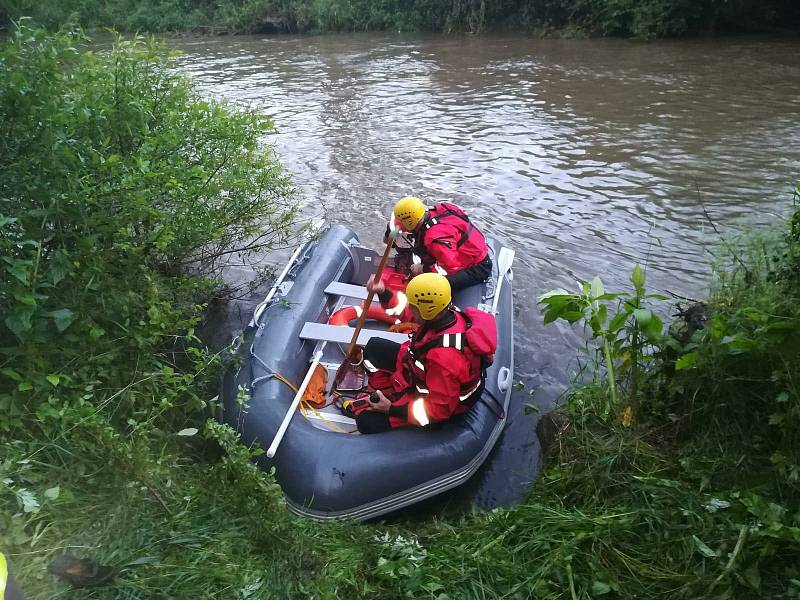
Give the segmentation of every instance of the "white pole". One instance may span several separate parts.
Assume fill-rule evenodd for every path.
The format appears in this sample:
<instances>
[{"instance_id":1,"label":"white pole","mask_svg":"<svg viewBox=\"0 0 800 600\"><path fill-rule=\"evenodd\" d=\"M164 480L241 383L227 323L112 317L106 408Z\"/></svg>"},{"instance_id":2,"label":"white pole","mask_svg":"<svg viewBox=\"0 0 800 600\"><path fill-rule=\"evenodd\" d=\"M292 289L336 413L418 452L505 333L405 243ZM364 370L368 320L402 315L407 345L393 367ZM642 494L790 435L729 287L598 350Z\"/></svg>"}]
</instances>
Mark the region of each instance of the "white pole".
<instances>
[{"instance_id":1,"label":"white pole","mask_svg":"<svg viewBox=\"0 0 800 600\"><path fill-rule=\"evenodd\" d=\"M259 321L261 314L268 304L285 278L300 253L308 244L304 243L297 247L291 256L289 260L269 291L267 296L265 298L256 308L250 323L250 327Z\"/></svg>"},{"instance_id":2,"label":"white pole","mask_svg":"<svg viewBox=\"0 0 800 600\"><path fill-rule=\"evenodd\" d=\"M312 377L317 366L322 358L323 352L327 342L324 342L319 350L314 356L314 358L282 422L267 452L267 457L273 459L295 412Z\"/></svg>"}]
</instances>

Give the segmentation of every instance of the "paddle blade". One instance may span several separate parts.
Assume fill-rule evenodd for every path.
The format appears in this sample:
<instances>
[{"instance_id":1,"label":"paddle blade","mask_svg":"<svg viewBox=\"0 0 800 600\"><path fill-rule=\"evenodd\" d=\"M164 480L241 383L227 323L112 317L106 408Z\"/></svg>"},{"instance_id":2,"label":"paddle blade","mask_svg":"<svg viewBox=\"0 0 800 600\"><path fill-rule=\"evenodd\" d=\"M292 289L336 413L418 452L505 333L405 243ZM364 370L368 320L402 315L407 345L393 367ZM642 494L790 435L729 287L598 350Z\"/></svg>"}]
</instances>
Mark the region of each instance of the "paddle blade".
<instances>
[{"instance_id":1,"label":"paddle blade","mask_svg":"<svg viewBox=\"0 0 800 600\"><path fill-rule=\"evenodd\" d=\"M367 375L363 367L360 363L356 365L351 364L349 360L345 360L339 367L336 374L332 388L332 391L346 392L347 391L359 391L365 386Z\"/></svg>"},{"instance_id":2,"label":"paddle blade","mask_svg":"<svg viewBox=\"0 0 800 600\"><path fill-rule=\"evenodd\" d=\"M515 251L504 246L500 251L497 258L498 271L499 277L504 276L512 266L515 256Z\"/></svg>"}]
</instances>

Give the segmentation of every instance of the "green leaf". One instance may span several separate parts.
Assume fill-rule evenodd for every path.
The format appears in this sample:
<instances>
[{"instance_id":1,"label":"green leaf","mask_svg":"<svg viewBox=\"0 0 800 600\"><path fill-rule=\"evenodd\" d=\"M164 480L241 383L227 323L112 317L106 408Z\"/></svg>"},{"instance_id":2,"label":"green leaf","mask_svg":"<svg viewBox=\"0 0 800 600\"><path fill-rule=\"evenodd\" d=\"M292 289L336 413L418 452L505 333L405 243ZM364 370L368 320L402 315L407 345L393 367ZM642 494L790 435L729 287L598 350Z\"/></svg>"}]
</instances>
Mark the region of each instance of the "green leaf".
<instances>
[{"instance_id":1,"label":"green leaf","mask_svg":"<svg viewBox=\"0 0 800 600\"><path fill-rule=\"evenodd\" d=\"M563 289L560 288L546 293L539 296L537 300L538 303L544 303L551 299L555 297L570 297L575 296Z\"/></svg>"},{"instance_id":2,"label":"green leaf","mask_svg":"<svg viewBox=\"0 0 800 600\"><path fill-rule=\"evenodd\" d=\"M726 336L721 342L728 345L729 352L732 354L740 354L749 352L756 348L756 343L754 340L741 336Z\"/></svg>"},{"instance_id":3,"label":"green leaf","mask_svg":"<svg viewBox=\"0 0 800 600\"><path fill-rule=\"evenodd\" d=\"M651 343L656 343L660 340L663 333L663 323L659 316L651 312L651 320L645 328L645 335Z\"/></svg>"},{"instance_id":4,"label":"green leaf","mask_svg":"<svg viewBox=\"0 0 800 600\"><path fill-rule=\"evenodd\" d=\"M14 293L15 299L21 303L30 306L36 306L36 300L33 294L27 291L18 291Z\"/></svg>"},{"instance_id":5,"label":"green leaf","mask_svg":"<svg viewBox=\"0 0 800 600\"><path fill-rule=\"evenodd\" d=\"M623 296L623 294L605 293L595 298L592 298L596 301L600 301L613 300L619 298Z\"/></svg>"},{"instance_id":6,"label":"green leaf","mask_svg":"<svg viewBox=\"0 0 800 600\"><path fill-rule=\"evenodd\" d=\"M778 425L782 424L785 418L785 414L781 413L774 413L769 416L768 423L770 425Z\"/></svg>"},{"instance_id":7,"label":"green leaf","mask_svg":"<svg viewBox=\"0 0 800 600\"><path fill-rule=\"evenodd\" d=\"M591 283L591 298L595 299L601 296L605 293L605 289L603 284L600 278L596 276Z\"/></svg>"},{"instance_id":8,"label":"green leaf","mask_svg":"<svg viewBox=\"0 0 800 600\"><path fill-rule=\"evenodd\" d=\"M74 313L68 309L64 308L48 313L48 316L52 317L58 331L62 332L67 329L74 319Z\"/></svg>"},{"instance_id":9,"label":"green leaf","mask_svg":"<svg viewBox=\"0 0 800 600\"><path fill-rule=\"evenodd\" d=\"M609 325L608 329L611 333L615 333L619 331L625 324L629 315L624 311L619 311L612 319Z\"/></svg>"},{"instance_id":10,"label":"green leaf","mask_svg":"<svg viewBox=\"0 0 800 600\"><path fill-rule=\"evenodd\" d=\"M22 382L22 376L16 371L10 368L4 368L0 369L0 373L13 380L18 382Z\"/></svg>"},{"instance_id":11,"label":"green leaf","mask_svg":"<svg viewBox=\"0 0 800 600\"><path fill-rule=\"evenodd\" d=\"M55 374L49 374L45 377L49 383L55 387L56 387L60 384L60 379L59 375Z\"/></svg>"},{"instance_id":12,"label":"green leaf","mask_svg":"<svg viewBox=\"0 0 800 600\"><path fill-rule=\"evenodd\" d=\"M717 556L717 553L708 546L701 540L695 535L691 535L697 549L704 556L709 558L713 558Z\"/></svg>"},{"instance_id":13,"label":"green leaf","mask_svg":"<svg viewBox=\"0 0 800 600\"><path fill-rule=\"evenodd\" d=\"M592 595L598 596L607 594L611 592L611 588L608 584L601 581L593 581L591 589Z\"/></svg>"},{"instance_id":14,"label":"green leaf","mask_svg":"<svg viewBox=\"0 0 800 600\"><path fill-rule=\"evenodd\" d=\"M16 495L19 502L22 506L24 513L38 512L40 506L38 501L30 491L24 488L16 490Z\"/></svg>"},{"instance_id":15,"label":"green leaf","mask_svg":"<svg viewBox=\"0 0 800 600\"><path fill-rule=\"evenodd\" d=\"M58 498L60 494L60 486L55 486L45 490L43 494L45 498L50 500L54 500Z\"/></svg>"},{"instance_id":16,"label":"green leaf","mask_svg":"<svg viewBox=\"0 0 800 600\"><path fill-rule=\"evenodd\" d=\"M47 273L48 279L54 286L61 282L71 269L71 262L68 253L61 251L59 251L50 262Z\"/></svg>"},{"instance_id":17,"label":"green leaf","mask_svg":"<svg viewBox=\"0 0 800 600\"><path fill-rule=\"evenodd\" d=\"M604 325L607 320L607 306L604 304L602 304L597 311L597 318L600 325Z\"/></svg>"},{"instance_id":18,"label":"green leaf","mask_svg":"<svg viewBox=\"0 0 800 600\"><path fill-rule=\"evenodd\" d=\"M699 356L698 352L691 352L682 356L676 361L675 366L675 370L685 370L693 368L696 366Z\"/></svg>"},{"instance_id":19,"label":"green leaf","mask_svg":"<svg viewBox=\"0 0 800 600\"><path fill-rule=\"evenodd\" d=\"M641 267L637 264L634 268L630 279L637 291L643 290L645 283L645 274Z\"/></svg>"},{"instance_id":20,"label":"green leaf","mask_svg":"<svg viewBox=\"0 0 800 600\"><path fill-rule=\"evenodd\" d=\"M638 325L643 329L647 327L651 321L653 317L653 312L649 309L635 309L633 312L634 317Z\"/></svg>"},{"instance_id":21,"label":"green leaf","mask_svg":"<svg viewBox=\"0 0 800 600\"><path fill-rule=\"evenodd\" d=\"M32 329L31 318L36 307L25 305L17 305L12 312L4 321L6 325L20 340L24 340L25 334Z\"/></svg>"},{"instance_id":22,"label":"green leaf","mask_svg":"<svg viewBox=\"0 0 800 600\"><path fill-rule=\"evenodd\" d=\"M23 284L28 286L28 270L32 262L18 259L5 258L3 259L7 264L5 270Z\"/></svg>"},{"instance_id":23,"label":"green leaf","mask_svg":"<svg viewBox=\"0 0 800 600\"><path fill-rule=\"evenodd\" d=\"M560 317L561 311L557 309L552 308L546 312L544 316L544 324L548 324L555 321Z\"/></svg>"}]
</instances>

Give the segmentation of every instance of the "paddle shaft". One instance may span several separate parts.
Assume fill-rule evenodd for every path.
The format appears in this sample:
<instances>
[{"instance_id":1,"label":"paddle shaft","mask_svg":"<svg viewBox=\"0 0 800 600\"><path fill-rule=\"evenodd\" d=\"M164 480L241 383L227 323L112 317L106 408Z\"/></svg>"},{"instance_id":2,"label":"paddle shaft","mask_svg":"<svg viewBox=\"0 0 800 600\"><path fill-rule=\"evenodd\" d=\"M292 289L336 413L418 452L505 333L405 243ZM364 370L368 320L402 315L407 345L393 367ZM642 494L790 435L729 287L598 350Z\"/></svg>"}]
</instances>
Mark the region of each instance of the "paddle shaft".
<instances>
[{"instance_id":1,"label":"paddle shaft","mask_svg":"<svg viewBox=\"0 0 800 600\"><path fill-rule=\"evenodd\" d=\"M364 308L361 313L357 322L354 333L352 338L346 355L345 360L349 361L353 354L358 338L366 319L367 309L371 304L375 295L373 291L369 291L364 304ZM389 258L393 246L394 236L390 235L383 255L373 278L373 282L376 283L381 279L382 273Z\"/></svg>"}]
</instances>

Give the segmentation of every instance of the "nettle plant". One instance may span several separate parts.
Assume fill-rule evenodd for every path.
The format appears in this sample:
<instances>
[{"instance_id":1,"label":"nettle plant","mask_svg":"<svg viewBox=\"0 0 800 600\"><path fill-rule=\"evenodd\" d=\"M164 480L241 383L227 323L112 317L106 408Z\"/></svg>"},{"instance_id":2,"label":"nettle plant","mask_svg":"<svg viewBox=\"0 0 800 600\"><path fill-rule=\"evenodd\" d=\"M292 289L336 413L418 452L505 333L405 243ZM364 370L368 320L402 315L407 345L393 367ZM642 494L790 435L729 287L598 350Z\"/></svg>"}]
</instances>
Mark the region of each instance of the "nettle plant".
<instances>
[{"instance_id":1,"label":"nettle plant","mask_svg":"<svg viewBox=\"0 0 800 600\"><path fill-rule=\"evenodd\" d=\"M653 360L654 351L659 348L664 338L664 325L662 320L647 304L647 300L667 300L667 296L646 293L646 272L637 264L630 278L634 292L608 293L600 278L596 277L590 282L579 282L577 294L561 289L553 290L540 296L537 303L541 304L545 325L560 319L572 324L582 322L591 342L596 345L597 363L604 365L609 394L598 408L601 417L605 419L617 414L620 407L620 387L625 392L622 419L624 425L629 426L637 410L637 395L643 367L646 363Z\"/></svg>"}]
</instances>

